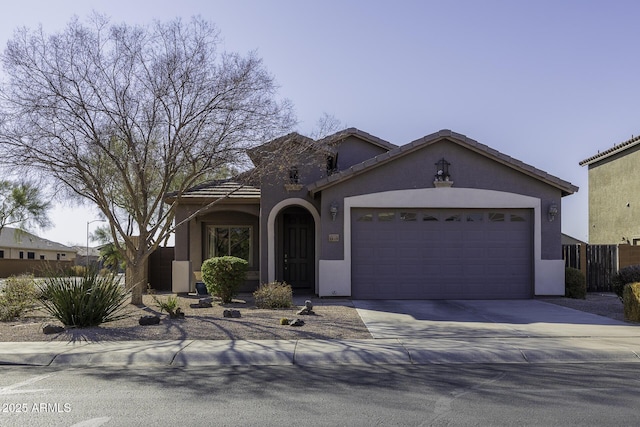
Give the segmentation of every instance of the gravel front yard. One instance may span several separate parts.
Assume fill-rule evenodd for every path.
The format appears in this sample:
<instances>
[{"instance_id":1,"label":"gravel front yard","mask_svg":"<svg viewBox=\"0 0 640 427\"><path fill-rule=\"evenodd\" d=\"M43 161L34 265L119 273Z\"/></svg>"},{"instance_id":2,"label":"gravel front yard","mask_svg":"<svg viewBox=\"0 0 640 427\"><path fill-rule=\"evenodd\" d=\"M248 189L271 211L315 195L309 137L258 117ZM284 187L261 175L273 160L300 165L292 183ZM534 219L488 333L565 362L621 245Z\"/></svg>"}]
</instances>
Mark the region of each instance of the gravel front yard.
<instances>
[{"instance_id":1,"label":"gravel front yard","mask_svg":"<svg viewBox=\"0 0 640 427\"><path fill-rule=\"evenodd\" d=\"M0 342L45 341L85 341L140 340L227 339L367 339L371 336L359 316L351 301L347 299L323 299L311 297L294 297L295 308L288 309L268 310L255 308L252 294L239 295L232 304L221 304L215 301L212 308L191 308L190 305L198 303L198 298L194 296L180 296L180 306L185 315L185 319L170 319L166 313L161 314L151 295L143 295L143 301L146 307L126 306L127 318L96 327L79 329L71 329L59 334L44 335L41 328L47 324L62 325L57 321L40 312L32 312L27 317L7 322L0 322ZM140 326L137 321L144 315L159 315L162 319L160 325ZM315 315L299 316L295 314L303 307L306 299L313 300ZM305 324L300 327L280 325L280 318L304 320ZM240 310L241 318L225 318L222 313L226 309ZM160 300L167 295L157 295Z\"/></svg>"},{"instance_id":2,"label":"gravel front yard","mask_svg":"<svg viewBox=\"0 0 640 427\"><path fill-rule=\"evenodd\" d=\"M7 322L0 322L0 342L47 341L94 341L127 340L239 339L246 340L277 339L367 339L372 338L349 299L323 299L312 297L294 297L295 307L290 309L268 310L255 308L252 294L240 295L232 304L222 305L214 301L213 308L190 308L199 301L196 296L180 296L180 306L187 316L183 319L171 319L164 313L160 313L152 297L146 294L143 298L146 307L126 306L127 318L96 327L81 329L71 329L59 334L44 335L41 328L47 324L60 324L40 312L32 312L27 317ZM624 321L622 304L615 294L591 293L584 301L559 297L538 298L538 300ZM139 326L138 319L146 315L161 315L160 325ZM303 307L306 299L313 300L315 316L299 316L295 314ZM280 318L292 319L299 318L306 322L300 327L281 325ZM222 313L226 309L238 309L241 314L241 318L225 318ZM161 299L167 296L159 295Z\"/></svg>"}]
</instances>

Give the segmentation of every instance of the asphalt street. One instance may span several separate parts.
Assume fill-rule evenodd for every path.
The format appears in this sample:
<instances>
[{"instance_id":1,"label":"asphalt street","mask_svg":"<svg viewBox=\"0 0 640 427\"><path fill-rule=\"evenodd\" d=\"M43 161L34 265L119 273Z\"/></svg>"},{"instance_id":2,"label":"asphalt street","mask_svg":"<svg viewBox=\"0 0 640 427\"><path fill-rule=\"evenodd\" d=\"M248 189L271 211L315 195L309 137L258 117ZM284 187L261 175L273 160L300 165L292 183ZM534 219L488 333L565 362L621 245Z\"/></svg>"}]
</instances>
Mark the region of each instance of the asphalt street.
<instances>
[{"instance_id":1,"label":"asphalt street","mask_svg":"<svg viewBox=\"0 0 640 427\"><path fill-rule=\"evenodd\" d=\"M514 426L572 426L637 425L637 406L640 402L640 379L636 364L571 364L535 365L501 364L454 365L387 365L302 367L293 365L281 366L173 368L96 368L0 367L0 425L7 427L20 426L74 427L171 425L180 426L337 426L401 425L406 426Z\"/></svg>"}]
</instances>

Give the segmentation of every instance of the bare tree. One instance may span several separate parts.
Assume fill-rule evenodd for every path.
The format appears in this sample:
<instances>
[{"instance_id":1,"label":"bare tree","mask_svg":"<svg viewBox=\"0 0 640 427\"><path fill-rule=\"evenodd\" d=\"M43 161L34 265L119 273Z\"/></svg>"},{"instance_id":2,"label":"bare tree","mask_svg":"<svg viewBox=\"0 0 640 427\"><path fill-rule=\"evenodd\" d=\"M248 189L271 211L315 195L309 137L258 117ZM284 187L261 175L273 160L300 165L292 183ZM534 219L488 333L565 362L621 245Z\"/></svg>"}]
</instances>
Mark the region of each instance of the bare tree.
<instances>
[{"instance_id":1,"label":"bare tree","mask_svg":"<svg viewBox=\"0 0 640 427\"><path fill-rule=\"evenodd\" d=\"M345 127L340 120L333 115L328 113L324 112L321 117L317 120L316 125L311 134L311 138L318 140L328 136L340 130Z\"/></svg>"},{"instance_id":2,"label":"bare tree","mask_svg":"<svg viewBox=\"0 0 640 427\"><path fill-rule=\"evenodd\" d=\"M275 81L254 53L243 55L220 52L218 33L213 25L197 17L189 21L156 22L144 27L110 23L106 16L94 15L84 24L74 17L63 31L47 35L42 28L17 30L1 58L7 78L0 84L0 148L5 161L11 164L35 169L63 184L69 194L94 202L108 221L114 244L126 260L128 268L127 284L132 290L132 304L142 304L142 291L146 285L145 260L172 231L175 208L185 190L223 170L245 168L247 149L289 131L294 123L291 104L277 99ZM172 204L166 204L163 197L169 192L173 193Z\"/></svg>"}]
</instances>

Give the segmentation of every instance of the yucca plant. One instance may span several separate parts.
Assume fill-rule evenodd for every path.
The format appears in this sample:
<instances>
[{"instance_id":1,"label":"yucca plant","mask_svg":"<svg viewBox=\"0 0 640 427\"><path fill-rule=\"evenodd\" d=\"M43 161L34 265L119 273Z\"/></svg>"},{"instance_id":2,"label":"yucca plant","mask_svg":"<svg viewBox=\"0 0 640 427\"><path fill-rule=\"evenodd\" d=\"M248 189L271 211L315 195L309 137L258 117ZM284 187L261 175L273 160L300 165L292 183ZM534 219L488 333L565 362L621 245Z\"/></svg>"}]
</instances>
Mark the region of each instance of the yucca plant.
<instances>
[{"instance_id":1,"label":"yucca plant","mask_svg":"<svg viewBox=\"0 0 640 427\"><path fill-rule=\"evenodd\" d=\"M88 272L82 277L55 276L47 277L40 286L41 294L39 298L45 310L60 321L66 326L80 328L95 326L126 317L122 312L125 302L129 295L121 284L118 276L112 274L102 275L95 271Z\"/></svg>"}]
</instances>

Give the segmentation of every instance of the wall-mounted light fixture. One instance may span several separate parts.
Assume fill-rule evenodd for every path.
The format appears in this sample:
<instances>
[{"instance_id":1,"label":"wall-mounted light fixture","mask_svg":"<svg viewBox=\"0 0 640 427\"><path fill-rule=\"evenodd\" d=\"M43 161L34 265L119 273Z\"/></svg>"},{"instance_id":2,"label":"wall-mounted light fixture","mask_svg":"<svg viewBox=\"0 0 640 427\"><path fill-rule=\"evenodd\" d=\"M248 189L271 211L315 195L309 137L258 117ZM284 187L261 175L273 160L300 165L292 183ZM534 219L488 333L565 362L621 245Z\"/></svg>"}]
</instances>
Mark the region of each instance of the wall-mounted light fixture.
<instances>
[{"instance_id":1,"label":"wall-mounted light fixture","mask_svg":"<svg viewBox=\"0 0 640 427\"><path fill-rule=\"evenodd\" d=\"M334 222L338 213L338 203L336 202L332 202L330 206L330 212L332 219Z\"/></svg>"},{"instance_id":2,"label":"wall-mounted light fixture","mask_svg":"<svg viewBox=\"0 0 640 427\"><path fill-rule=\"evenodd\" d=\"M443 158L435 163L436 168L435 182L450 181L449 166L452 165Z\"/></svg>"},{"instance_id":3,"label":"wall-mounted light fixture","mask_svg":"<svg viewBox=\"0 0 640 427\"><path fill-rule=\"evenodd\" d=\"M554 203L553 203L549 205L548 212L548 221L550 222L554 221L556 217L558 214L558 208L556 204Z\"/></svg>"}]
</instances>

